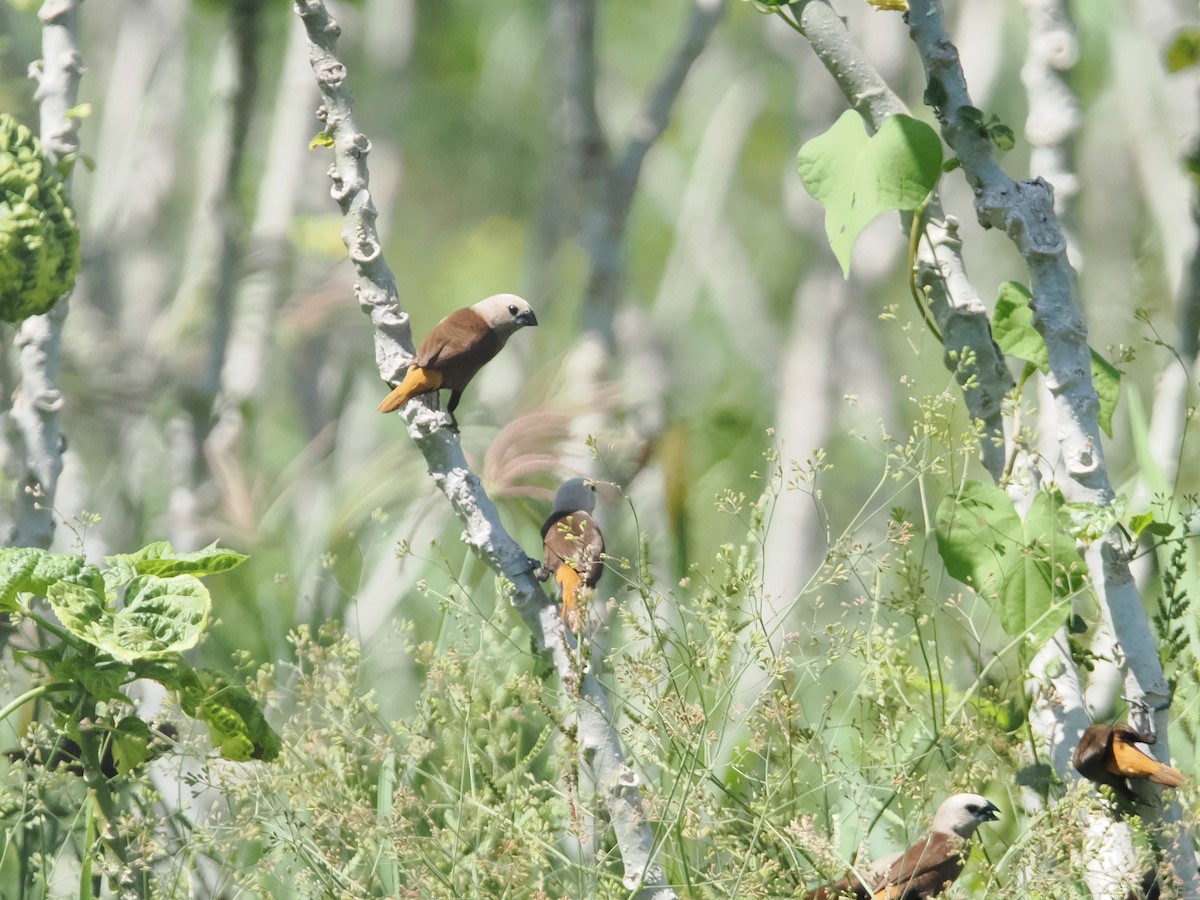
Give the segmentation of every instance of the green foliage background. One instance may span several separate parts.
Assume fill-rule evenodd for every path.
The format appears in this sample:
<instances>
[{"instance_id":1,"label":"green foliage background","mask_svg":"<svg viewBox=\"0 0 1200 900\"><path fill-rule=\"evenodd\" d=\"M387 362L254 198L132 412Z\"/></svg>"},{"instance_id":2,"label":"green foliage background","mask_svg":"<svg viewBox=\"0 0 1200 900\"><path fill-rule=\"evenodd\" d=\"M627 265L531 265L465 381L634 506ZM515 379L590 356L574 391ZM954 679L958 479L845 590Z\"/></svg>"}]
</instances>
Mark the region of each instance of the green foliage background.
<instances>
[{"instance_id":1,"label":"green foliage background","mask_svg":"<svg viewBox=\"0 0 1200 900\"><path fill-rule=\"evenodd\" d=\"M1067 853L1082 840L1074 814L1097 801L1072 790L1043 822L1021 819L1018 778L1054 793L1027 753L1021 677L1033 649L990 598L967 589L943 569L932 532L939 507L984 480L956 385L908 295L904 236L887 215L865 228L844 284L817 206L799 184L796 151L844 113L844 102L801 38L745 4L731 4L646 162L623 250L628 279L610 353L598 367L581 331L589 260L579 235L587 214L564 156L553 18L545 3L367 2L337 10L385 244L418 339L446 312L499 290L523 293L543 324L516 336L459 407L464 446L513 533L534 556L552 486L585 464L622 486L601 516L612 558L601 593L616 600L607 648L624 741L643 775L671 881L686 897L781 897L842 871L860 847L877 857L920 832L939 798L960 789L981 790L1005 809L954 895L1084 897ZM194 662L243 680L264 700L285 744L278 763L229 769L210 760L204 734L183 735L189 787L212 787L217 809L164 838L147 804L140 813L165 895L196 889L292 896L625 896L614 851L573 764L569 703L484 566L472 558L397 419L373 413L383 392L324 175L330 156L272 142L291 128L307 140L319 130L307 64L284 65L300 26L285 3L211 6L147 3L110 16L84 5L84 153L73 188L85 256L65 335L67 467L58 501L60 549L98 558L168 539L183 551L219 540L250 560L207 581L214 619ZM1079 249L1080 293L1099 362L1123 371L1106 460L1133 513L1184 526L1194 509L1196 441L1185 441L1177 472L1162 470L1149 439L1154 383L1176 360L1175 289L1195 231L1188 217L1178 115L1137 118L1138 107L1179 108L1189 75L1167 76L1155 36L1131 28L1114 3L1074 3L1082 50L1070 80L1084 107L1074 161L1083 190L1065 217ZM608 139L619 149L683 24L680 3L601 3L597 96ZM981 107L1021 132L1023 25L1018 4L969 5L960 11L968 74ZM960 217L972 281L988 301L1024 274L1006 241L975 226L969 193L953 172L942 179L947 209ZM265 329L261 370L237 404L241 430L231 444L211 443L225 315L235 336ZM843 4L884 75L921 119L921 76L899 16ZM35 121L25 68L39 54L35 15L0 4L0 107ZM68 772L35 782L10 769L4 815L19 822L47 809L67 819L84 801ZM1195 771L1195 623L1176 636L1177 764ZM1194 590L1194 546L1181 540L1161 548L1175 596ZM78 852L63 840L42 860L47 896L72 877ZM235 37L253 42L255 92L231 92ZM227 160L244 139L244 171L225 194L218 189ZM1030 168L1021 137L1002 163L1017 178ZM1086 592L1073 580L1059 593L1094 621ZM14 349L3 341L0 394L10 396ZM236 289L244 305L220 306L223 264ZM1031 444L1036 444L1036 381L1024 393ZM232 258L216 226L224 220L246 251ZM0 878L23 878L10 854L0 858ZM274 194L260 190L281 170L291 175ZM784 556L804 575L772 576ZM785 625L770 634L761 625L783 608ZM1035 872L1020 864L1026 853L1049 861ZM787 426L798 412L817 432ZM233 24L251 11L258 31Z\"/></svg>"}]
</instances>

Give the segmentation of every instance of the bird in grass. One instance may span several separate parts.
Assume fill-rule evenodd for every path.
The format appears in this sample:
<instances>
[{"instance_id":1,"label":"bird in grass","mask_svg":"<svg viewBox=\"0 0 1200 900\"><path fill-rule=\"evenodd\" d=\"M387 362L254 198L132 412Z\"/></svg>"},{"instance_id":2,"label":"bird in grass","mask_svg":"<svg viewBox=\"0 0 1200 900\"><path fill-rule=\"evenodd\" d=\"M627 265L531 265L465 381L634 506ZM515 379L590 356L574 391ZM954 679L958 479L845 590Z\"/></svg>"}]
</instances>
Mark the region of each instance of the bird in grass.
<instances>
[{"instance_id":1,"label":"bird in grass","mask_svg":"<svg viewBox=\"0 0 1200 900\"><path fill-rule=\"evenodd\" d=\"M399 409L415 396L447 389L451 391L448 409L455 427L454 411L458 405L463 391L483 366L500 351L510 336L522 327L538 325L537 318L527 301L515 294L496 294L468 307L454 311L440 321L422 342L404 378L378 406L379 412L388 413Z\"/></svg>"},{"instance_id":2,"label":"bird in grass","mask_svg":"<svg viewBox=\"0 0 1200 900\"><path fill-rule=\"evenodd\" d=\"M561 590L563 620L572 631L579 631L579 603L582 592L594 590L603 572L604 537L592 515L596 501L596 482L577 477L566 480L556 493L552 511L542 527L543 549L543 564L536 576L543 582L552 575Z\"/></svg>"},{"instance_id":3,"label":"bird in grass","mask_svg":"<svg viewBox=\"0 0 1200 900\"><path fill-rule=\"evenodd\" d=\"M853 898L857 900L924 900L937 896L959 877L969 854L973 837L979 824L998 819L998 807L979 794L961 793L947 798L937 810L929 834L902 852L888 855L874 862L862 877L852 875L808 893L805 900L833 900L837 898Z\"/></svg>"},{"instance_id":4,"label":"bird in grass","mask_svg":"<svg viewBox=\"0 0 1200 900\"><path fill-rule=\"evenodd\" d=\"M1155 735L1142 733L1125 724L1120 723L1113 725L1095 724L1086 729L1075 752L1073 765L1082 776L1098 784L1110 786L1119 796L1133 804L1142 802L1130 785L1130 779L1144 779L1161 786L1178 787L1185 777L1182 772L1160 762L1138 748L1137 743L1152 745L1157 739Z\"/></svg>"}]
</instances>

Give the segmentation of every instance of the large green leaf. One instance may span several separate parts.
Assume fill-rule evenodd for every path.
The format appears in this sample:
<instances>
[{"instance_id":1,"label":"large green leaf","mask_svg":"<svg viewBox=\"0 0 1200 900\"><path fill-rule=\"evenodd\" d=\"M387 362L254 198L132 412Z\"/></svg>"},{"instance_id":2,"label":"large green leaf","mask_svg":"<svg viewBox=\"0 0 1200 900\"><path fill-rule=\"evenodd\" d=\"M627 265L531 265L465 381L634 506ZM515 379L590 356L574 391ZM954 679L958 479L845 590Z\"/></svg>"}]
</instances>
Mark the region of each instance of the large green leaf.
<instances>
[{"instance_id":1,"label":"large green leaf","mask_svg":"<svg viewBox=\"0 0 1200 900\"><path fill-rule=\"evenodd\" d=\"M38 548L20 547L16 548L0 548L0 609L12 610L16 608L15 603L16 594L22 592L44 595L52 583L64 578L74 577L78 580L90 580L97 572L94 566L88 565L81 555L53 553Z\"/></svg>"},{"instance_id":2,"label":"large green leaf","mask_svg":"<svg viewBox=\"0 0 1200 900\"><path fill-rule=\"evenodd\" d=\"M198 551L177 554L169 542L164 541L150 544L133 554L123 554L107 558L110 567L123 569L130 572L130 579L135 575L151 575L166 577L186 574L201 577L227 571L241 564L248 557L231 550L218 547L216 542Z\"/></svg>"},{"instance_id":3,"label":"large green leaf","mask_svg":"<svg viewBox=\"0 0 1200 900\"><path fill-rule=\"evenodd\" d=\"M157 657L180 652L195 646L206 626L211 608L211 597L206 587L193 575L182 575L169 578L143 576L135 579L127 586L125 606L113 617L109 639L101 646L115 657L127 661Z\"/></svg>"},{"instance_id":4,"label":"large green leaf","mask_svg":"<svg viewBox=\"0 0 1200 900\"><path fill-rule=\"evenodd\" d=\"M1030 307L1032 295L1022 284L1006 281L1000 287L994 310L992 327L994 339L1005 354L1033 363L1045 375L1049 369L1048 354L1044 340L1033 324L1033 313ZM1107 436L1112 437L1112 418L1119 399L1120 371L1089 347L1092 382L1099 399L1098 421Z\"/></svg>"},{"instance_id":5,"label":"large green leaf","mask_svg":"<svg viewBox=\"0 0 1200 900\"><path fill-rule=\"evenodd\" d=\"M982 596L994 597L1000 588L1001 578L1009 557L1019 546L1022 533L1022 524L1011 499L1003 490L995 486L976 481L968 481L959 494L944 497L935 513L935 534L939 553L949 574L971 587Z\"/></svg>"},{"instance_id":6,"label":"large green leaf","mask_svg":"<svg viewBox=\"0 0 1200 900\"><path fill-rule=\"evenodd\" d=\"M861 118L855 111L847 111L823 134L805 143L797 156L797 169L806 189L826 210L825 226L831 247L846 276L849 271L852 246L861 230L880 213L892 210L913 210L922 203L936 184L941 173L942 149L938 135L930 126L908 116L898 115L887 118L876 134L868 137Z\"/></svg>"},{"instance_id":7,"label":"large green leaf","mask_svg":"<svg viewBox=\"0 0 1200 900\"><path fill-rule=\"evenodd\" d=\"M127 663L177 653L195 646L207 622L211 606L210 593L196 577L185 575L165 579L152 576L140 576L127 584L124 607L115 614L107 597L94 586L67 580L54 583L47 592L47 598L56 615L68 631L117 660Z\"/></svg>"},{"instance_id":8,"label":"large green leaf","mask_svg":"<svg viewBox=\"0 0 1200 900\"><path fill-rule=\"evenodd\" d=\"M102 648L111 632L112 613L104 593L91 585L62 579L50 585L46 592L47 601L63 626L73 635L94 646Z\"/></svg>"},{"instance_id":9,"label":"large green leaf","mask_svg":"<svg viewBox=\"0 0 1200 900\"><path fill-rule=\"evenodd\" d=\"M968 481L960 495L945 497L937 510L935 525L938 549L949 574L974 588L976 592L995 605L1007 633L1014 636L1029 632L1042 642L1062 623L1067 608L1057 613L1054 606L1081 588L1085 565L1076 550L1074 540L1058 527L1064 505L1058 492L1040 491L1033 499L1024 521L1018 517L1011 500L999 487Z\"/></svg>"},{"instance_id":10,"label":"large green leaf","mask_svg":"<svg viewBox=\"0 0 1200 900\"><path fill-rule=\"evenodd\" d=\"M1072 538L1058 528L1063 501L1057 492L1041 491L1034 497L1023 524L1023 544L1011 558L1004 574L1000 608L1001 622L1007 633L1014 636L1027 632L1032 633L1039 644L1047 640L1062 623L1067 611L1065 604L1057 612L1054 607L1069 598L1082 584L1085 567Z\"/></svg>"},{"instance_id":11,"label":"large green leaf","mask_svg":"<svg viewBox=\"0 0 1200 900\"><path fill-rule=\"evenodd\" d=\"M1033 313L1030 307L1032 296L1025 286L1015 282L1005 282L1000 285L993 313L992 330L995 341L1005 354L1034 363L1043 374L1048 371L1048 354L1043 338L1033 325Z\"/></svg>"}]
</instances>

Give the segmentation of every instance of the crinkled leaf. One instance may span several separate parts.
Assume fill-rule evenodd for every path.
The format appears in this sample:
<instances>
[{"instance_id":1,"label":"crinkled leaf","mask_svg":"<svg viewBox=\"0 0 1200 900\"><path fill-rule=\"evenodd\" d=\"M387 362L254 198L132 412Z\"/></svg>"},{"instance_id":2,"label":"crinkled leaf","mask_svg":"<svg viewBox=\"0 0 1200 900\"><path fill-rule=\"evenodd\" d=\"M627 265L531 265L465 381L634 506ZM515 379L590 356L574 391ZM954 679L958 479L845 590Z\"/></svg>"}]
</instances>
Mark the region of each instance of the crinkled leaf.
<instances>
[{"instance_id":1,"label":"crinkled leaf","mask_svg":"<svg viewBox=\"0 0 1200 900\"><path fill-rule=\"evenodd\" d=\"M80 262L80 238L67 189L57 169L43 153L41 143L29 128L17 122L6 113L0 113L0 319L16 323L29 316L45 313L73 286Z\"/></svg>"},{"instance_id":2,"label":"crinkled leaf","mask_svg":"<svg viewBox=\"0 0 1200 900\"><path fill-rule=\"evenodd\" d=\"M172 545L168 541L152 542L132 553L112 555L105 558L106 569L105 576L109 590L114 593L121 586L129 582L139 574L143 574L138 567L138 563L150 559L157 559L173 552Z\"/></svg>"},{"instance_id":3,"label":"crinkled leaf","mask_svg":"<svg viewBox=\"0 0 1200 900\"><path fill-rule=\"evenodd\" d=\"M45 551L35 548L7 548L0 548L0 609L11 611L16 609L16 595L23 590L30 590L22 586L29 583L39 558Z\"/></svg>"},{"instance_id":4,"label":"crinkled leaf","mask_svg":"<svg viewBox=\"0 0 1200 900\"><path fill-rule=\"evenodd\" d=\"M127 589L125 606L114 616L109 636L100 646L118 659L128 662L138 659L159 657L184 651L196 645L206 625L211 607L210 593L198 579L188 574L169 578L142 575L131 581Z\"/></svg>"},{"instance_id":5,"label":"crinkled leaf","mask_svg":"<svg viewBox=\"0 0 1200 900\"><path fill-rule=\"evenodd\" d=\"M207 622L211 604L209 592L196 577L184 575L166 579L149 576L139 576L128 583L124 607L114 614L104 594L93 586L67 581L55 582L47 592L47 598L62 624L73 634L123 663L177 653L195 646Z\"/></svg>"},{"instance_id":6,"label":"crinkled leaf","mask_svg":"<svg viewBox=\"0 0 1200 900\"><path fill-rule=\"evenodd\" d=\"M168 577L185 574L200 577L227 571L242 563L248 557L231 550L218 547L216 542L198 551L178 554L169 542L163 541L150 544L134 553L108 557L106 561L112 569L118 568L129 573L128 580L137 575L153 575L161 577Z\"/></svg>"},{"instance_id":7,"label":"crinkled leaf","mask_svg":"<svg viewBox=\"0 0 1200 900\"><path fill-rule=\"evenodd\" d=\"M892 210L913 210L922 203L936 184L941 173L942 149L940 138L929 125L907 116L898 115L887 118L876 134L868 137L861 118L855 111L847 111L824 133L803 144L797 158L797 169L806 189L826 210L825 226L831 247L846 276L849 271L852 246L861 230L880 213Z\"/></svg>"},{"instance_id":8,"label":"crinkled leaf","mask_svg":"<svg viewBox=\"0 0 1200 900\"><path fill-rule=\"evenodd\" d=\"M112 614L104 593L91 585L68 581L58 581L50 585L46 593L47 601L63 626L71 633L86 642L102 649L111 632Z\"/></svg>"},{"instance_id":9,"label":"crinkled leaf","mask_svg":"<svg viewBox=\"0 0 1200 900\"><path fill-rule=\"evenodd\" d=\"M246 555L224 548L218 548L215 542L209 546L195 552L166 554L156 559L146 559L135 564L139 573L167 577L186 574L202 577L231 570L247 559Z\"/></svg>"},{"instance_id":10,"label":"crinkled leaf","mask_svg":"<svg viewBox=\"0 0 1200 900\"><path fill-rule=\"evenodd\" d=\"M257 759L270 762L277 757L281 747L280 738L268 725L257 701L245 688L231 684L219 674L206 670L193 672L180 696L181 707L185 713L204 722L207 726L214 745L218 747L223 757L235 761L246 761Z\"/></svg>"},{"instance_id":11,"label":"crinkled leaf","mask_svg":"<svg viewBox=\"0 0 1200 900\"><path fill-rule=\"evenodd\" d=\"M94 566L87 563L81 555L53 553L37 548L22 547L18 548L0 548L0 608L14 610L16 594L22 592L44 595L52 583L61 579L72 578L88 581L98 573Z\"/></svg>"},{"instance_id":12,"label":"crinkled leaf","mask_svg":"<svg viewBox=\"0 0 1200 900\"><path fill-rule=\"evenodd\" d=\"M1004 570L1007 558L1018 548L1022 532L1022 524L1008 495L1000 488L977 481L967 481L959 495L947 495L940 503L935 516L935 532L938 550L949 575L974 588L982 597L994 596L999 587L1000 573Z\"/></svg>"}]
</instances>

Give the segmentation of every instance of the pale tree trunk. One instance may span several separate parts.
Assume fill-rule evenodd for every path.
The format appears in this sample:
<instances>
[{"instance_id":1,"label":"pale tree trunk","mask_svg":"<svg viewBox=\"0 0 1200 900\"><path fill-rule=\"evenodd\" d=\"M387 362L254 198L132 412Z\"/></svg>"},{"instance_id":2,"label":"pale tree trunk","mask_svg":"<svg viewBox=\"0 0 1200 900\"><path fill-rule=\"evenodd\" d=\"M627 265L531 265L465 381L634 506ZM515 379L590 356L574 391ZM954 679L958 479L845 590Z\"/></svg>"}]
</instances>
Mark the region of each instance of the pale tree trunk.
<instances>
[{"instance_id":1,"label":"pale tree trunk","mask_svg":"<svg viewBox=\"0 0 1200 900\"><path fill-rule=\"evenodd\" d=\"M233 522L242 529L251 530L258 515L251 505L241 458L245 407L261 402L262 377L277 335L279 302L290 285L284 281L293 264L289 232L301 191L308 187L303 177L310 152L307 146L312 128L308 113L316 94L312 86L306 41L300 30L290 30L264 158L271 160L260 181L254 217L244 246L237 246L227 235L222 271L234 281L219 288L229 296L218 305L228 305L226 331L219 339L218 384L213 406L216 419L204 443L203 452ZM230 187L237 187L231 164ZM241 230L231 222L230 233Z\"/></svg>"},{"instance_id":2,"label":"pale tree trunk","mask_svg":"<svg viewBox=\"0 0 1200 900\"><path fill-rule=\"evenodd\" d=\"M1054 398L1060 451L1067 477L1061 485L1066 500L1106 508L1115 500L1105 464L1098 418L1098 399L1090 378L1090 350L1076 292L1075 273L1068 260L1066 240L1053 210L1053 190L1041 179L1014 183L995 162L990 140L963 120L959 111L973 106L955 49L946 32L937 0L913 0L909 14L910 31L929 80L939 82L945 100L938 114L945 139L956 152L976 199L976 211L982 225L1005 231L1021 254L1029 270L1034 325L1046 343L1049 360L1046 382ZM1169 692L1158 658L1157 647L1129 568L1130 551L1117 527L1085 547L1084 557L1103 617L1110 626L1121 649L1126 694L1131 704L1131 725L1159 735L1155 755L1169 760L1168 718ZM1190 834L1164 846L1185 896L1200 894L1200 886ZM1164 820L1178 823L1183 814L1175 801L1164 805ZM1117 859L1115 847L1106 872L1129 863L1128 853ZM1141 873L1121 868L1120 873L1136 884Z\"/></svg>"},{"instance_id":3,"label":"pale tree trunk","mask_svg":"<svg viewBox=\"0 0 1200 900\"><path fill-rule=\"evenodd\" d=\"M591 673L578 672L569 649L573 641L564 631L560 613L533 576L534 563L504 529L496 509L465 461L457 433L447 428L448 415L418 401L407 405L401 414L416 445L424 457L434 484L444 493L464 525L463 542L512 585L511 599L541 648L550 651L564 684L572 688L577 700L577 738L583 763L599 788L624 865L624 884L636 897L666 900L677 895L664 883L653 830L646 819L640 796L641 778L624 758L611 705L602 684ZM407 314L400 305L394 277L384 260L375 226L377 214L370 194L366 161L371 142L354 126L346 68L335 53L339 29L320 0L296 0L294 8L304 23L310 43L310 62L324 101L319 114L334 145L334 161L330 171L334 197L343 213L343 238L357 274L356 290L360 304L375 326L376 359L383 379L395 382L414 354Z\"/></svg>"},{"instance_id":4,"label":"pale tree trunk","mask_svg":"<svg viewBox=\"0 0 1200 900\"><path fill-rule=\"evenodd\" d=\"M54 536L54 503L64 458L59 414L64 402L58 383L63 323L69 308L64 297L46 314L27 318L21 325L16 341L20 379L10 416L7 439L15 445L11 456L18 466L15 516L5 542L13 546L49 547ZM74 156L79 150L79 119L69 113L75 105L84 66L77 40L80 0L47 0L40 9L43 60L30 71L37 84L35 96L40 112L40 138L44 154L55 164Z\"/></svg>"}]
</instances>

